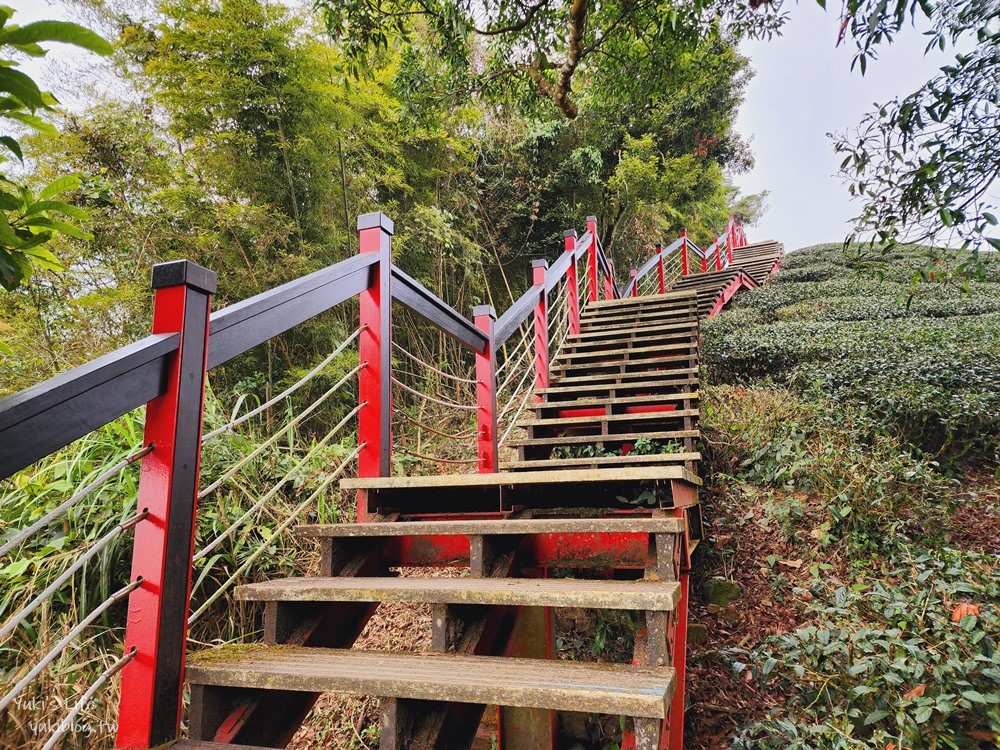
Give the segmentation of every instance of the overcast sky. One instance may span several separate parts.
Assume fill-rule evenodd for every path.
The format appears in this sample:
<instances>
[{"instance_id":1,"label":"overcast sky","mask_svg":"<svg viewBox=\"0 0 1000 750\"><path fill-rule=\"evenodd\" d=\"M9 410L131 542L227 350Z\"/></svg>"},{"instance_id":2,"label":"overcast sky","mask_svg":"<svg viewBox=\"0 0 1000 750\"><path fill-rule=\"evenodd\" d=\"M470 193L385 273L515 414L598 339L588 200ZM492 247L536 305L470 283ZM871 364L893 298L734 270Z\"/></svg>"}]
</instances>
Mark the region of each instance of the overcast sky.
<instances>
[{"instance_id":1,"label":"overcast sky","mask_svg":"<svg viewBox=\"0 0 1000 750\"><path fill-rule=\"evenodd\" d=\"M850 129L879 102L911 93L953 57L950 53L923 54L925 38L915 29L907 29L868 69L866 77L850 70L852 47L849 40L839 48L834 47L840 22L835 12L823 12L814 0L804 0L799 4L785 2L791 18L780 38L741 45L755 72L737 122L740 133L751 139L757 165L750 174L736 176L736 184L746 193L769 190L769 210L759 225L748 230L750 239L776 239L784 242L787 250L823 242L840 242L849 231L849 220L858 212L836 172L839 162L826 133ZM24 66L29 73L36 74L70 106L74 104L62 62L79 56L56 44L52 64ZM13 0L17 23L43 18L66 18L62 5L41 0ZM93 55L81 58L93 62Z\"/></svg>"},{"instance_id":2,"label":"overcast sky","mask_svg":"<svg viewBox=\"0 0 1000 750\"><path fill-rule=\"evenodd\" d=\"M836 12L824 12L814 0L802 0L801 4L785 3L791 15L781 38L742 44L741 51L750 58L755 73L737 121L738 131L751 139L757 165L750 174L736 176L735 182L745 194L768 189L770 209L757 227L748 230L749 239L774 239L784 242L787 251L822 242L840 242L850 231L850 220L858 211L841 179L836 174L842 157L836 156L827 133L851 130L876 103L908 95L936 73L937 69L953 59L953 53L922 54L927 40L919 31L909 28L869 66L863 78L858 70L850 71L853 45L848 39L837 49L835 45L840 23ZM840 3L827 3L831 9Z\"/></svg>"}]
</instances>

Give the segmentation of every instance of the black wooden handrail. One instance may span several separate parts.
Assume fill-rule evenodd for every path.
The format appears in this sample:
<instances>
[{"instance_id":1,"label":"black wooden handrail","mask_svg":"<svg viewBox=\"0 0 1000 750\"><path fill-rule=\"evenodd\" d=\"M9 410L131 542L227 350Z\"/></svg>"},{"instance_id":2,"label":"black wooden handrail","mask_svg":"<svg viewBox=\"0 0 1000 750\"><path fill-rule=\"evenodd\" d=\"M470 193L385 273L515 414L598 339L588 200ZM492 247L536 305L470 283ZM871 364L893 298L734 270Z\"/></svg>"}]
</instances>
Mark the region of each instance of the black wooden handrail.
<instances>
[{"instance_id":1,"label":"black wooden handrail","mask_svg":"<svg viewBox=\"0 0 1000 750\"><path fill-rule=\"evenodd\" d=\"M152 335L0 400L0 477L6 477L164 393L167 364L171 355L178 350L180 336L176 333Z\"/></svg>"},{"instance_id":2,"label":"black wooden handrail","mask_svg":"<svg viewBox=\"0 0 1000 750\"><path fill-rule=\"evenodd\" d=\"M371 255L359 254L310 274L217 311L211 317L207 368L211 369L288 330L295 326L352 298L368 286L370 270L378 258Z\"/></svg>"},{"instance_id":3,"label":"black wooden handrail","mask_svg":"<svg viewBox=\"0 0 1000 750\"><path fill-rule=\"evenodd\" d=\"M424 286L394 265L392 269L392 297L406 306L419 316L442 330L473 351L484 353L488 344L488 337L471 322L450 306L438 298Z\"/></svg>"}]
</instances>

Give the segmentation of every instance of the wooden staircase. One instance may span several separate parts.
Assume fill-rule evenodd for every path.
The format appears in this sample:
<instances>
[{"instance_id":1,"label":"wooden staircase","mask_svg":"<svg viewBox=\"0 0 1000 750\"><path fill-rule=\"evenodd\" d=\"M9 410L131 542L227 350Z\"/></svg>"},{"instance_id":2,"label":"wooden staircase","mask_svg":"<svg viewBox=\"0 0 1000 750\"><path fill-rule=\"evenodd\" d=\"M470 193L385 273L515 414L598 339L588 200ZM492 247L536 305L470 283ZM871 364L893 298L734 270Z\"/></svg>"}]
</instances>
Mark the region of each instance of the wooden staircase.
<instances>
[{"instance_id":1,"label":"wooden staircase","mask_svg":"<svg viewBox=\"0 0 1000 750\"><path fill-rule=\"evenodd\" d=\"M380 748L470 748L487 705L501 707L498 734L501 748L538 750L568 746L572 739L553 711L627 716L623 747L680 750L683 742L683 683L690 554L702 536L698 491L698 319L712 310L736 277L757 281L778 262L780 244L750 246L729 269L687 277L667 294L591 303L581 315L581 332L569 337L550 365L550 386L536 391L530 414L520 423L525 436L512 442L518 454L494 474L344 480L341 486L358 492L362 523L302 526L296 533L318 543L322 566L318 577L275 580L241 587L235 596L264 607L263 644L206 651L190 657L186 676L192 693L188 737L178 748L283 747L291 737L320 693L327 691L380 697ZM554 659L550 614L555 607L637 611L640 619L631 663L611 665ZM423 602L431 605L431 653L414 654L362 651L351 647L378 605L385 602ZM466 577L400 577L398 567L467 567Z\"/></svg>"}]
</instances>

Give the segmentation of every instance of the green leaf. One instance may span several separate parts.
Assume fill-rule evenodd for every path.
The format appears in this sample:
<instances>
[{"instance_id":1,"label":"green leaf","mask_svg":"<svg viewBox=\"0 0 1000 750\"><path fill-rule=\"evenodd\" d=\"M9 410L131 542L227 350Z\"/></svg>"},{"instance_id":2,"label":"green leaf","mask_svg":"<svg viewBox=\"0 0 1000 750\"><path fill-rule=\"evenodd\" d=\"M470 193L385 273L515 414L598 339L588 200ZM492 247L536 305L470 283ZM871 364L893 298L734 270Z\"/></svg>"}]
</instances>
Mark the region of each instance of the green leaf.
<instances>
[{"instance_id":1,"label":"green leaf","mask_svg":"<svg viewBox=\"0 0 1000 750\"><path fill-rule=\"evenodd\" d=\"M9 68L0 68L0 91L8 92L33 111L39 108L47 108L46 103L39 88L29 76L19 71Z\"/></svg>"},{"instance_id":2,"label":"green leaf","mask_svg":"<svg viewBox=\"0 0 1000 750\"><path fill-rule=\"evenodd\" d=\"M81 184L81 178L77 175L65 175L53 181L40 191L38 195L39 200L45 200L50 199L62 194L73 191L79 188Z\"/></svg>"},{"instance_id":3,"label":"green leaf","mask_svg":"<svg viewBox=\"0 0 1000 750\"><path fill-rule=\"evenodd\" d=\"M58 201L48 200L43 200L29 205L26 211L26 215L32 215L49 211L59 213L74 219L81 220L88 220L89 214L85 211L75 206Z\"/></svg>"},{"instance_id":4,"label":"green leaf","mask_svg":"<svg viewBox=\"0 0 1000 750\"><path fill-rule=\"evenodd\" d=\"M0 32L0 44L22 45L48 41L70 44L83 48L101 55L109 55L113 50L112 44L91 30L71 22L47 20L30 23L24 26Z\"/></svg>"},{"instance_id":5,"label":"green leaf","mask_svg":"<svg viewBox=\"0 0 1000 750\"><path fill-rule=\"evenodd\" d=\"M23 112L12 111L3 113L4 117L16 120L32 128L41 133L54 135L58 132L55 127L36 115Z\"/></svg>"},{"instance_id":6,"label":"green leaf","mask_svg":"<svg viewBox=\"0 0 1000 750\"><path fill-rule=\"evenodd\" d=\"M0 136L0 144L5 145L23 164L23 155L18 141L12 137L4 135L5 136Z\"/></svg>"},{"instance_id":7,"label":"green leaf","mask_svg":"<svg viewBox=\"0 0 1000 750\"><path fill-rule=\"evenodd\" d=\"M23 250L25 255L31 257L36 264L48 270L57 271L63 271L67 268L60 262L56 256L44 247L35 247Z\"/></svg>"},{"instance_id":8,"label":"green leaf","mask_svg":"<svg viewBox=\"0 0 1000 750\"><path fill-rule=\"evenodd\" d=\"M74 238L89 240L93 239L93 235L86 232L73 225L66 222L51 219L41 216L33 216L23 222L26 226L41 227L57 231Z\"/></svg>"}]
</instances>

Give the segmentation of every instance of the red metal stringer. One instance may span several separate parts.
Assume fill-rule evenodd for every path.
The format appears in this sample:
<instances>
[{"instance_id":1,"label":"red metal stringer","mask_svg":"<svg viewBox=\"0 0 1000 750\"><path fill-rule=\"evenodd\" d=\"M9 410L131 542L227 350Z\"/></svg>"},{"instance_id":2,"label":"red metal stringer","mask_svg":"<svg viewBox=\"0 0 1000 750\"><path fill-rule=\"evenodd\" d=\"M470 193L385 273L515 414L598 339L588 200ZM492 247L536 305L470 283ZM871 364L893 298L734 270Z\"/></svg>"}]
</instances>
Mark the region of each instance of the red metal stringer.
<instances>
[{"instance_id":1,"label":"red metal stringer","mask_svg":"<svg viewBox=\"0 0 1000 750\"><path fill-rule=\"evenodd\" d=\"M580 308L578 274L577 263L575 258L567 270L566 281L569 289L568 294L568 309L569 335L576 335L580 333ZM575 230L565 230L564 239L565 252L576 254L577 234Z\"/></svg>"},{"instance_id":2,"label":"red metal stringer","mask_svg":"<svg viewBox=\"0 0 1000 750\"><path fill-rule=\"evenodd\" d=\"M474 307L473 313L476 327L487 336L487 343L484 352L476 352L477 444L478 469L480 473L495 473L498 467L498 439L496 433L497 402L496 395L496 353L494 345L494 327L496 316L494 308L488 305Z\"/></svg>"},{"instance_id":3,"label":"red metal stringer","mask_svg":"<svg viewBox=\"0 0 1000 750\"><path fill-rule=\"evenodd\" d=\"M544 260L534 260L532 264L533 286L538 290L539 296L534 315L534 367L535 371L534 386L535 390L548 388L549 380L549 356L547 295L545 291L545 279L548 263Z\"/></svg>"},{"instance_id":4,"label":"red metal stringer","mask_svg":"<svg viewBox=\"0 0 1000 750\"><path fill-rule=\"evenodd\" d=\"M358 415L358 437L361 448L358 458L358 478L386 477L390 472L391 456L391 239L394 229L392 221L382 213L370 213L358 217L359 243L359 254L379 253L379 262L372 266L369 287L359 294L359 316L362 329L359 339L359 358L362 366L358 376L358 389L361 408ZM366 514L359 495L356 519L363 522Z\"/></svg>"}]
</instances>

